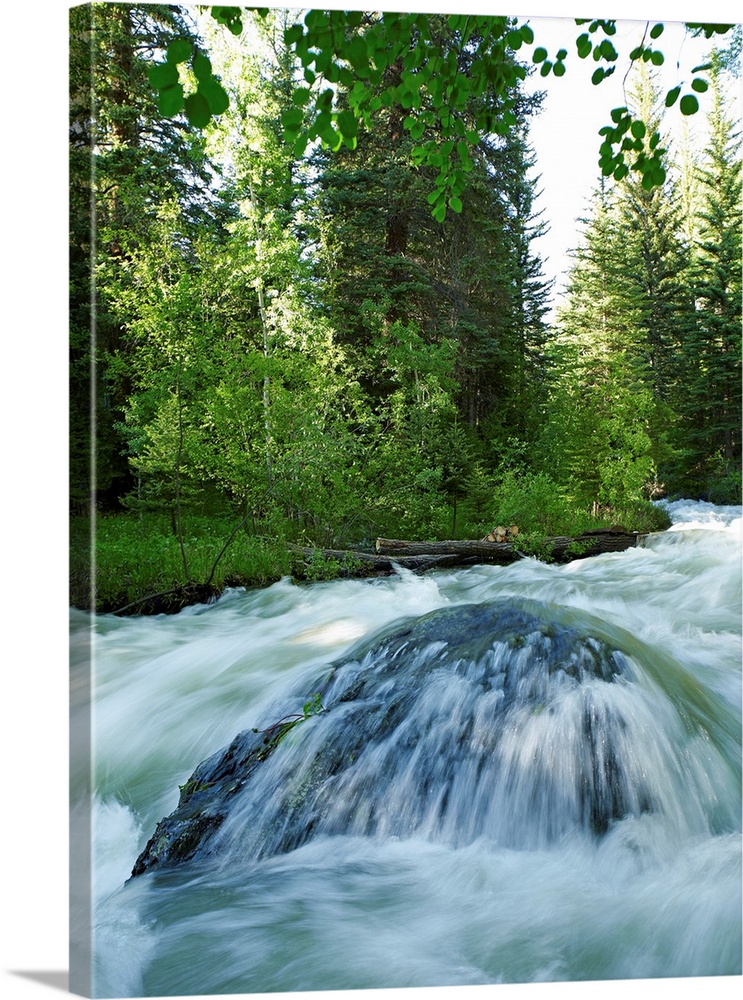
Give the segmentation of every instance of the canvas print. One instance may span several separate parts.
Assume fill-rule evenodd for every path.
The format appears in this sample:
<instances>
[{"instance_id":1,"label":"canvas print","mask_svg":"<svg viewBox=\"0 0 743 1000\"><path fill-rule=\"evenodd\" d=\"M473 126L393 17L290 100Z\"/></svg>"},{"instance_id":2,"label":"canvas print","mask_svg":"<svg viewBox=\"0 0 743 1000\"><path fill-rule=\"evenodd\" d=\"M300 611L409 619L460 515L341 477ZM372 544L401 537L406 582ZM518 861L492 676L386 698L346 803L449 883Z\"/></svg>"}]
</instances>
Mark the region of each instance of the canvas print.
<instances>
[{"instance_id":1,"label":"canvas print","mask_svg":"<svg viewBox=\"0 0 743 1000\"><path fill-rule=\"evenodd\" d=\"M71 992L120 998L741 976L741 25L522 16L516 11L396 11L93 3L70 10L70 288Z\"/></svg>"}]
</instances>

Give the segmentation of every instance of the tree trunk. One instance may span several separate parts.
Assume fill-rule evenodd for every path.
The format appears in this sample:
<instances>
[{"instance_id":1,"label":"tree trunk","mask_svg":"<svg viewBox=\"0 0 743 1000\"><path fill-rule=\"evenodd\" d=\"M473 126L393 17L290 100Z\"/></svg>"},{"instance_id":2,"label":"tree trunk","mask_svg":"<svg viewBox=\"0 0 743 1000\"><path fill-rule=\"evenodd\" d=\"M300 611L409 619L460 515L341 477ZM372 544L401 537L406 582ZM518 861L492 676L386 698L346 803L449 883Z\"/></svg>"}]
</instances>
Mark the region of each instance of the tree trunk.
<instances>
[{"instance_id":1,"label":"tree trunk","mask_svg":"<svg viewBox=\"0 0 743 1000\"><path fill-rule=\"evenodd\" d=\"M546 538L535 553L524 551L517 542L513 543L470 540L453 540L434 542L417 542L405 540L377 538L376 552L396 560L400 557L450 555L468 561L488 563L509 563L527 555L535 554L539 557L558 562L564 562L608 552L617 552L635 546L641 536L636 533L608 529L589 532L576 537L558 536Z\"/></svg>"}]
</instances>

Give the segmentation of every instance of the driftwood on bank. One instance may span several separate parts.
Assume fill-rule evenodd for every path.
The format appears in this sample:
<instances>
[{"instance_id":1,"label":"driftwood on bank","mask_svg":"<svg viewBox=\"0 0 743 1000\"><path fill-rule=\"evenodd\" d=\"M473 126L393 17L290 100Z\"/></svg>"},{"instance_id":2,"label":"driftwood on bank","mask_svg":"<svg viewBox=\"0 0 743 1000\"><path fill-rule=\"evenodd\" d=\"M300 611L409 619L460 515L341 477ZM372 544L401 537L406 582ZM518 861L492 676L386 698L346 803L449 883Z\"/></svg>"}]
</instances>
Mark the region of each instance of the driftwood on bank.
<instances>
[{"instance_id":1,"label":"driftwood on bank","mask_svg":"<svg viewBox=\"0 0 743 1000\"><path fill-rule=\"evenodd\" d=\"M393 574L397 566L416 572L423 572L431 568L452 565L460 565L459 558L456 554L415 554L408 556L392 557L353 550L340 550L304 547L290 545L289 549L295 555L305 559L310 565L317 557L340 564L340 576L365 576L377 574Z\"/></svg>"},{"instance_id":2,"label":"driftwood on bank","mask_svg":"<svg viewBox=\"0 0 743 1000\"><path fill-rule=\"evenodd\" d=\"M434 542L415 542L406 540L377 538L376 549L379 554L398 560L402 557L448 555L471 561L493 563L510 563L531 553L558 563L610 552L620 552L636 545L639 537L638 533L615 529L606 529L587 532L578 536L557 536L544 538L536 553L526 550L524 544L518 540L511 542L495 542L480 540L453 540Z\"/></svg>"},{"instance_id":3,"label":"driftwood on bank","mask_svg":"<svg viewBox=\"0 0 743 1000\"><path fill-rule=\"evenodd\" d=\"M480 564L507 564L529 555L555 562L564 562L608 552L619 552L643 542L649 535L612 528L588 532L576 537L560 536L544 539L537 552L526 550L522 537L506 543L483 540L458 540L427 542L377 538L376 554L362 551L313 548L289 545L289 550L297 557L292 574L298 580L317 579L313 563L318 559L337 563L330 576L344 578L356 578L393 575L400 567L419 574L435 568L462 567ZM173 614L194 603L209 602L219 596L220 590L212 584L211 579L202 584L192 582L161 592L147 595L114 610L113 614Z\"/></svg>"},{"instance_id":4,"label":"driftwood on bank","mask_svg":"<svg viewBox=\"0 0 743 1000\"><path fill-rule=\"evenodd\" d=\"M431 542L377 538L374 553L358 551L310 548L290 546L292 553L307 561L308 567L317 557L339 563L341 576L389 575L398 567L421 573L430 569L485 564L507 564L529 556L534 556L554 562L564 562L610 552L620 552L637 545L641 535L621 529L605 529L585 533L579 536L557 536L544 539L536 552L529 550L521 538L510 542L495 542L480 540L454 540Z\"/></svg>"}]
</instances>

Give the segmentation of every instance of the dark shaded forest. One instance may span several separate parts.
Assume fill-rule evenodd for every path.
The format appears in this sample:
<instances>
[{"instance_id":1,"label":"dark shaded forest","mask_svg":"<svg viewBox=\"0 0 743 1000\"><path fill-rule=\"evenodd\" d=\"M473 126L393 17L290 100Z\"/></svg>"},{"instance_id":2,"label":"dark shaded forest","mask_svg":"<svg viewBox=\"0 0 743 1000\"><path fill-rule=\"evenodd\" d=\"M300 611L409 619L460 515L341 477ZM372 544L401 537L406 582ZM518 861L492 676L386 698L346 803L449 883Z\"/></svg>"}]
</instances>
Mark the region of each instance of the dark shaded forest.
<instances>
[{"instance_id":1,"label":"dark shaded forest","mask_svg":"<svg viewBox=\"0 0 743 1000\"><path fill-rule=\"evenodd\" d=\"M211 577L224 544L221 584L265 582L293 570L288 544L331 549L370 547L377 536L426 539L480 538L497 523L517 524L526 542L616 523L646 531L662 523L651 501L669 495L741 503L741 164L738 126L726 95L733 68L727 51L710 47L704 145L666 140L663 98L649 61L639 63L628 82L637 144L660 132L667 150L664 182L649 187L638 175L600 177L573 253L567 290L554 320L548 319L551 290L533 243L543 229L530 127L542 100L521 81L533 69L507 48L508 128L482 130L484 96L470 94L458 113L471 142L448 213L437 211L435 166L415 154L416 143L441 142L436 119L412 139L405 106L371 98L363 125L334 151L316 141L301 151L285 137L303 107L296 94L303 67L286 38L297 12L247 13L240 38L176 5L95 4L71 10L70 91L70 424L73 603L111 610L146 591ZM203 129L162 113L150 71L176 38L205 48L230 104ZM442 15L425 22L435 46L466 75L470 56L455 21ZM404 70L393 60L378 71L380 96ZM334 98L342 114L354 89L338 80ZM98 564L98 580L89 576L92 543ZM319 563L304 578L333 572ZM364 37L361 21L347 38Z\"/></svg>"}]
</instances>

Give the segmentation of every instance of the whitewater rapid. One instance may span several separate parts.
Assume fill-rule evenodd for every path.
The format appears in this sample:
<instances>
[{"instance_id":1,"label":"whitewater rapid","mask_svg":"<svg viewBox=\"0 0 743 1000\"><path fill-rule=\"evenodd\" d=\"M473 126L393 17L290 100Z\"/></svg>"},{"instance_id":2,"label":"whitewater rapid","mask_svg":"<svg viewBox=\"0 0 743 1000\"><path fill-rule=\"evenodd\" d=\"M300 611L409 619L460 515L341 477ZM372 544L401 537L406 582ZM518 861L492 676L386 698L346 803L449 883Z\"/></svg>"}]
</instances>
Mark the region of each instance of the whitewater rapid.
<instances>
[{"instance_id":1,"label":"whitewater rapid","mask_svg":"<svg viewBox=\"0 0 743 1000\"><path fill-rule=\"evenodd\" d=\"M91 617L72 611L73 675L86 669L84 653L92 633L94 983L95 995L108 997L243 993L740 975L741 969L740 723L741 715L741 509L680 501L667 505L674 526L633 549L553 567L527 558L507 567L480 566L464 570L296 586L285 580L261 591L229 591L216 604L151 618ZM644 813L615 822L604 837L566 836L554 843L482 840L459 844L415 832L410 836L320 836L285 854L228 864L193 864L127 882L133 863L159 820L177 806L179 789L200 762L228 744L238 731L271 723L273 710L307 679L383 626L441 608L511 598L538 600L599 621L606 635L631 644L643 672L671 703L698 703L708 715L712 750L682 748L725 807L718 825Z\"/></svg>"}]
</instances>

